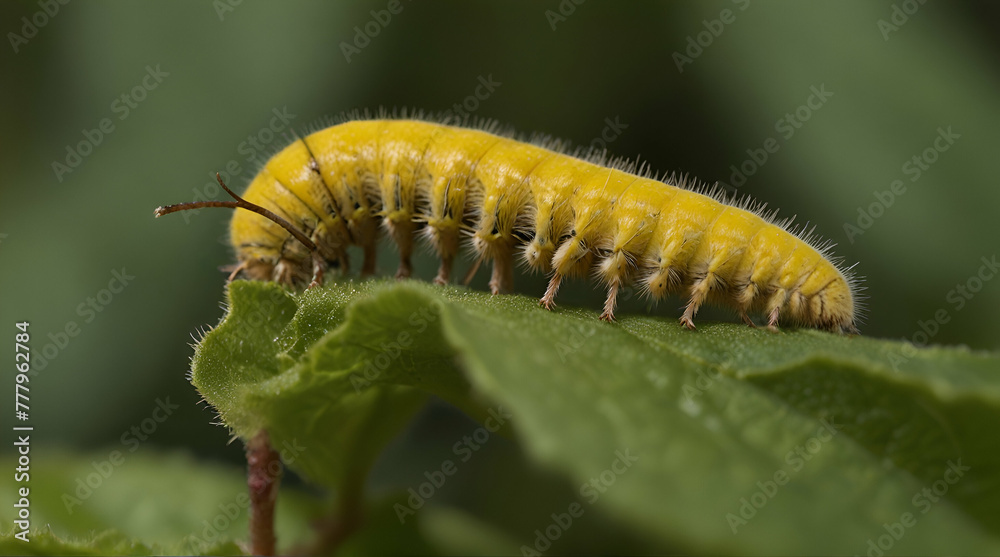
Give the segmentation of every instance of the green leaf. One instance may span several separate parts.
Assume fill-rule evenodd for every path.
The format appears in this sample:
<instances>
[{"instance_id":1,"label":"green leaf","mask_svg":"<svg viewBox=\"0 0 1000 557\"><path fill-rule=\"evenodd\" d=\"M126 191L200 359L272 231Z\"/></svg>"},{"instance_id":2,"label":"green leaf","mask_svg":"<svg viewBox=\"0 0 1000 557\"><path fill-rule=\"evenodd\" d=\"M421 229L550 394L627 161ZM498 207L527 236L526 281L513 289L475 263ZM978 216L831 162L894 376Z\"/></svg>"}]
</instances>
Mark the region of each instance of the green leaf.
<instances>
[{"instance_id":1,"label":"green leaf","mask_svg":"<svg viewBox=\"0 0 1000 557\"><path fill-rule=\"evenodd\" d=\"M594 312L570 309L550 313L523 296L499 296L414 282L373 281L336 283L295 296L270 283L234 282L230 288L230 313L197 347L191 380L235 432L245 438L266 427L276 447L300 448L284 456L289 465L313 481L339 490L343 498L358 498L364 475L387 442L407 423L429 394L441 397L492 427L503 420L532 458L577 486L579 497L551 510L554 520L526 531L503 532L523 549L550 551L537 533L572 528L555 524L576 503L580 513L603 514L658 542L664 550L739 553L868 553L872 543L891 553L983 554L1000 552L1000 448L991 426L1000 422L1000 357L957 349L919 349L892 342L803 330L774 333L731 324L704 324L695 332L684 330L671 318L625 316L616 324L601 323ZM609 540L595 551L613 552L615 540ZM392 512L409 506L401 496Z\"/></svg>"},{"instance_id":2,"label":"green leaf","mask_svg":"<svg viewBox=\"0 0 1000 557\"><path fill-rule=\"evenodd\" d=\"M152 549L140 543L130 540L121 533L111 530L92 534L80 539L63 539L57 536L47 527L31 532L27 543L13 537L13 533L0 537L0 555L78 555L82 556L127 555L143 556L155 554Z\"/></svg>"}]
</instances>

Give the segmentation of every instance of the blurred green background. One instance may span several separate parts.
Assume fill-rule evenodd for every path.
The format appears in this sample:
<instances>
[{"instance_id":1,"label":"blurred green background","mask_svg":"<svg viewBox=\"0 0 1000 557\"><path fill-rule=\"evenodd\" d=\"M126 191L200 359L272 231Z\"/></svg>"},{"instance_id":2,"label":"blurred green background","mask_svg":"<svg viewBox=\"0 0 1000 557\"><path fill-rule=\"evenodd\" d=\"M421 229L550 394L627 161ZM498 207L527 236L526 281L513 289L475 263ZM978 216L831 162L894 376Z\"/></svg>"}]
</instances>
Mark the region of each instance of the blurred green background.
<instances>
[{"instance_id":1,"label":"blurred green background","mask_svg":"<svg viewBox=\"0 0 1000 557\"><path fill-rule=\"evenodd\" d=\"M260 136L262 160L298 132L353 108L410 107L442 112L474 95L482 78L497 85L475 103L474 115L495 119L524 133L541 132L644 161L654 170L688 172L708 182L720 181L814 225L866 279L869 313L863 334L909 340L938 313L948 316L929 341L988 349L1000 348L1000 280L968 283L997 252L999 192L992 149L1000 145L1000 41L995 31L1000 8L990 2L789 1L657 2L409 2L384 25L371 23L388 2L221 2L71 2L44 19L36 2L0 3L0 26L11 42L0 49L0 166L3 176L0 204L0 325L13 337L15 321L31 321L32 349L45 359L30 386L35 445L84 450L121 447L123 433L150 416L158 398L180 406L140 448L175 447L205 459L239 463L243 455L185 379L192 336L220 319L225 275L216 269L232 261L225 237L229 213L217 209L153 220L155 206L218 195L210 176L235 164L229 183L243 189L259 164L248 150L249 136ZM461 415L437 405L391 450L372 481L404 488L470 425ZM519 458L513 445L497 445L497 459L478 459L474 475L449 496L471 506L477 478L498 478ZM906 190L851 239L845 230L899 179ZM114 127L67 173L54 169L108 118ZM588 283L568 285L562 303L598 307L603 297ZM102 293L116 272L134 276L120 293ZM544 277L519 279L518 291L540 295ZM960 307L954 289L965 284L982 288ZM749 162L772 137L778 148L761 164ZM682 301L670 300L652 311L674 319ZM416 263L421 277L433 277L434 265L427 253ZM380 273L395 270L392 248L381 252ZM939 128L961 136L935 151ZM277 110L287 115L277 135L266 132ZM833 95L803 111L816 89ZM29 39L24 18L46 21ZM378 33L365 44L356 34L367 25ZM753 170L743 183L733 179L733 167ZM643 301L630 300L625 311L647 311ZM80 332L71 338L62 334L72 321ZM794 128L780 121L798 112ZM11 341L2 351L12 361Z\"/></svg>"}]
</instances>

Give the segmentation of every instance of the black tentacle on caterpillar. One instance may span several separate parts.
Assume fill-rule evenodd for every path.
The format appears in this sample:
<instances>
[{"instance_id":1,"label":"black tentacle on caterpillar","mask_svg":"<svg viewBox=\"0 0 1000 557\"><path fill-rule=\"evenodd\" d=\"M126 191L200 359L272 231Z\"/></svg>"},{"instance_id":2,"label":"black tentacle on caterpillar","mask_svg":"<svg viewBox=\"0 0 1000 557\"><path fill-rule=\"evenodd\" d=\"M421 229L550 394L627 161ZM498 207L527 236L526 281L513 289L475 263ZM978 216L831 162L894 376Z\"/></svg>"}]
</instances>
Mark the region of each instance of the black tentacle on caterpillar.
<instances>
[{"instance_id":1,"label":"black tentacle on caterpillar","mask_svg":"<svg viewBox=\"0 0 1000 557\"><path fill-rule=\"evenodd\" d=\"M829 254L833 244L816 242L810 231L790 229L791 220L779 222L748 200L730 204L719 190L688 186L686 178L657 179L631 165L577 157L548 145L524 142L484 130L409 119L353 120L319 130L290 144L267 161L241 198L225 188L236 201L190 203L158 208L155 215L203 207L237 207L229 229L241 272L252 279L277 281L292 285L320 283L327 263L348 269L347 247L355 244L363 249L362 275L373 274L380 227L397 244L401 258L396 277L410 276L416 236L421 235L441 259L435 282L448 283L464 237L476 256L473 274L481 262L492 262L491 291L495 294L511 289L516 256L530 269L551 273L541 305L551 310L564 277L592 275L609 289L601 318L613 322L618 293L625 285L636 284L654 300L676 292L689 300L679 321L693 330L696 311L708 301L733 308L744 322L753 326L750 312L762 312L772 330L781 320L838 332L857 333L860 281Z\"/></svg>"}]
</instances>

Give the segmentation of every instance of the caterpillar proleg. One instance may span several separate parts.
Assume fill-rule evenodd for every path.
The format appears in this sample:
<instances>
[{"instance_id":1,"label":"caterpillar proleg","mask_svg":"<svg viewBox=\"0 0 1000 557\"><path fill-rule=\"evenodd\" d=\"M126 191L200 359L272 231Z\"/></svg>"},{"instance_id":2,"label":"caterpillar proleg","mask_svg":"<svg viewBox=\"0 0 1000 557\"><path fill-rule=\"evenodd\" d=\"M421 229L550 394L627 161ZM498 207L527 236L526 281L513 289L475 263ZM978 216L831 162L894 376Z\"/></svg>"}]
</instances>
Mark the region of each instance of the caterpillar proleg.
<instances>
[{"instance_id":1,"label":"caterpillar proleg","mask_svg":"<svg viewBox=\"0 0 1000 557\"><path fill-rule=\"evenodd\" d=\"M743 321L753 326L750 313L763 313L771 329L781 321L844 333L857 333L859 280L829 253L833 244L817 242L806 229L797 230L751 201L729 202L720 191L672 177L661 181L629 164L569 155L553 143L529 143L495 133L495 129L476 129L418 120L385 118L347 121L302 137L270 158L241 197L229 192L237 201L189 203L157 208L157 216L181 210L213 206L249 209L234 212L229 231L240 271L249 278L297 285L321 282L324 266L334 264L348 271L348 246L359 245L363 253L362 276L374 273L377 242L382 229L398 246L400 261L396 277L409 277L417 236L427 241L441 260L435 282L448 283L464 238L475 256L474 272L482 261L493 264L489 287L494 294L511 290L516 257L531 269L549 273L550 279L540 304L551 310L563 278L591 274L608 289L601 319L613 322L618 292L633 283L654 300L675 293L687 298L680 322L693 330L697 310L708 301L733 308Z\"/></svg>"}]
</instances>

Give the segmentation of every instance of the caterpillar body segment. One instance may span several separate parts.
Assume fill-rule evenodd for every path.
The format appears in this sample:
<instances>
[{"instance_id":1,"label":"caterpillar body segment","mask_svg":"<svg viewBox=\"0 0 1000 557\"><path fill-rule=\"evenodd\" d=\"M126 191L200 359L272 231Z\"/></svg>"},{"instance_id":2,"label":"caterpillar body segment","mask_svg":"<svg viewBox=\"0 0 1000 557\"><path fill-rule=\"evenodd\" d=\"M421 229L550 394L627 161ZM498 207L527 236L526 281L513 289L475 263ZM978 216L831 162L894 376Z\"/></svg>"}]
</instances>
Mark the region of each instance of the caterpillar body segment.
<instances>
[{"instance_id":1,"label":"caterpillar body segment","mask_svg":"<svg viewBox=\"0 0 1000 557\"><path fill-rule=\"evenodd\" d=\"M454 261L459 252L461 235L464 225L466 230L471 230L466 223L471 217L473 208L478 206L482 196L480 183L473 181L477 162L499 140L488 134L476 134L472 135L448 133L442 128L428 140L428 147L433 143L434 150L427 149L422 160L432 180L423 201L429 208L425 232L435 250L441 258L441 264L434 282L445 285L449 282ZM428 152L433 156L426 156Z\"/></svg>"},{"instance_id":2,"label":"caterpillar body segment","mask_svg":"<svg viewBox=\"0 0 1000 557\"><path fill-rule=\"evenodd\" d=\"M828 255L829 246L821 245L746 204L725 204L719 196L686 188L684 179L671 184L633 172L633 167L600 164L486 131L416 120L353 120L304 136L271 158L245 191L244 201L278 216L263 218L261 211L235 211L229 230L241 271L250 278L302 285L329 263L348 270L347 247L355 244L363 249L362 275L373 273L380 227L394 241L401 255L397 278L411 275L411 256L420 235L442 260L434 282L448 283L463 240L475 253L474 273L482 261L492 263L491 292L497 293L511 289L515 258L531 269L551 274L541 305L551 309L563 278L590 274L608 288L602 318L612 322L619 290L634 283L654 300L675 293L687 300L680 322L692 329L699 307L709 302L733 308L743 321L753 326L750 313L764 314L770 329L783 320L839 332L856 332L859 285L852 275ZM244 206L236 202L206 202L158 209L157 215L197 206Z\"/></svg>"}]
</instances>

